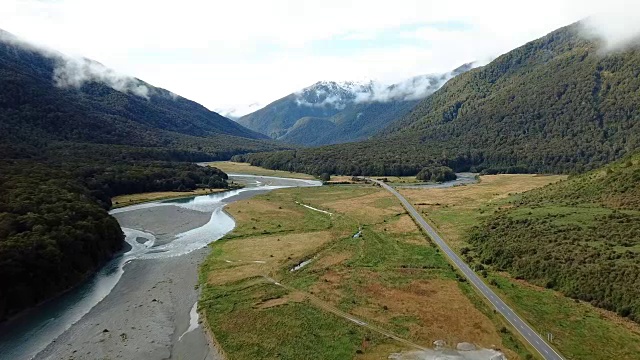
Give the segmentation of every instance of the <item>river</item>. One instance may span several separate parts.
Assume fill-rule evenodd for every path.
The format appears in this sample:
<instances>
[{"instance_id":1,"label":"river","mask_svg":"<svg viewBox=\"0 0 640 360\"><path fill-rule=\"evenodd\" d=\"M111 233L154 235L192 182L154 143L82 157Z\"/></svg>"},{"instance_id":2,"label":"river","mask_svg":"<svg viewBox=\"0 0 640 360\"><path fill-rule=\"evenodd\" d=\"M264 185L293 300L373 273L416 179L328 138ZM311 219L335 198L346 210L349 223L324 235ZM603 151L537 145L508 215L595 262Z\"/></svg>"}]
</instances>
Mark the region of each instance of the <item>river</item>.
<instances>
[{"instance_id":1,"label":"river","mask_svg":"<svg viewBox=\"0 0 640 360\"><path fill-rule=\"evenodd\" d=\"M0 359L22 360L27 359L56 359L133 358L140 359L177 358L218 359L217 355L207 342L204 333L198 324L197 303L198 294L197 287L198 265L207 254L206 245L221 238L235 227L235 222L223 209L225 204L280 188L322 185L317 181L246 175L230 175L231 180L245 184L246 188L220 193L172 200L152 202L116 209L110 212L119 222L125 234L128 250L108 263L81 285L53 300L43 304L0 326Z\"/></svg>"}]
</instances>

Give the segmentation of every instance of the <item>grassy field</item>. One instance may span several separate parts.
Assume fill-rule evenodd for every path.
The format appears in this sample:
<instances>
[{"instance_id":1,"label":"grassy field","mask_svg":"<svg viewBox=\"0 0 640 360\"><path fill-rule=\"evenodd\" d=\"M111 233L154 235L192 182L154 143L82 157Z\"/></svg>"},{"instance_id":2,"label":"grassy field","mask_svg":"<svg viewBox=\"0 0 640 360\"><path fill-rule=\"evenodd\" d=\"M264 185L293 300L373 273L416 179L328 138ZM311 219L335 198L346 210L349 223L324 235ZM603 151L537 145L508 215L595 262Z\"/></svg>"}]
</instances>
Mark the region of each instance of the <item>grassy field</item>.
<instances>
[{"instance_id":1,"label":"grassy field","mask_svg":"<svg viewBox=\"0 0 640 360\"><path fill-rule=\"evenodd\" d=\"M199 195L204 195L213 193L226 191L228 189L197 189L193 191L181 192L154 192L134 194L122 195L116 196L111 199L114 208L117 208L141 203L145 202L169 199L194 196Z\"/></svg>"},{"instance_id":2,"label":"grassy field","mask_svg":"<svg viewBox=\"0 0 640 360\"><path fill-rule=\"evenodd\" d=\"M640 352L640 327L635 323L604 310L596 308L585 302L577 302L554 291L535 286L521 280L517 280L504 273L489 271L487 280L502 298L520 314L540 333L545 334L550 331L554 336L554 344L567 359L637 359ZM455 249L465 252L467 235L472 227L479 224L498 209L512 207L511 202L520 198L519 193L564 178L555 176L507 175L483 176L479 184L446 189L406 189L400 190L423 214ZM611 210L590 208L579 211L573 208L553 207L554 208L518 209L512 214L514 218L532 218L539 217L564 224L573 224L580 226L590 222L594 216L603 215Z\"/></svg>"},{"instance_id":3,"label":"grassy field","mask_svg":"<svg viewBox=\"0 0 640 360\"><path fill-rule=\"evenodd\" d=\"M511 195L519 193L553 183L566 178L566 176L512 175L491 175L481 177L479 184L436 189L398 189L402 194L413 203L416 208L431 224L436 226L440 233L454 249L458 250L465 245L464 239L465 235L471 227L479 223L478 221L494 209L504 204L506 199Z\"/></svg>"},{"instance_id":4,"label":"grassy field","mask_svg":"<svg viewBox=\"0 0 640 360\"><path fill-rule=\"evenodd\" d=\"M477 296L470 285L460 279L438 250L431 245L392 195L375 186L337 186L280 190L229 205L226 209L237 220L237 228L225 238L211 245L211 253L201 268L201 295L200 309L229 359L376 359L387 358L391 353L414 349L418 346L430 348L434 340L444 340L452 347L459 342L470 342L486 348L501 348L510 359L525 358L528 351L508 332L497 331L505 325ZM300 204L328 211L331 215L309 209ZM297 271L291 270L305 260L309 263Z\"/></svg>"},{"instance_id":5,"label":"grassy field","mask_svg":"<svg viewBox=\"0 0 640 360\"><path fill-rule=\"evenodd\" d=\"M315 179L315 177L307 174L267 169L259 167L253 166L247 163L242 163L227 161L221 161L217 162L212 162L206 163L206 165L218 168L226 173L247 174L251 175L272 176L288 178L309 179Z\"/></svg>"}]
</instances>

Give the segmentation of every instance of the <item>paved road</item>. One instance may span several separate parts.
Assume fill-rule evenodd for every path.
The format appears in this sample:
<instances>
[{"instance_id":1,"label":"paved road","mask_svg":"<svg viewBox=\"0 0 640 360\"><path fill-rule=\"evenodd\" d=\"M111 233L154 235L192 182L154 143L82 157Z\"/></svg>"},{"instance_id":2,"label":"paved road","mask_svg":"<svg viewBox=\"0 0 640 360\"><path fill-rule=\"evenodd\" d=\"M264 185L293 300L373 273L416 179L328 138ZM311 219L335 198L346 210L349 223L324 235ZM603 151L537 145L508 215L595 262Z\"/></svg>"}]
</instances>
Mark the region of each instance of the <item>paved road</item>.
<instances>
[{"instance_id":1,"label":"paved road","mask_svg":"<svg viewBox=\"0 0 640 360\"><path fill-rule=\"evenodd\" d=\"M455 253L405 198L394 189L388 185L380 181L369 179L377 183L397 197L402 203L409 213L424 230L459 269L470 282L477 288L480 293L492 303L496 310L500 312L511 324L540 354L545 360L564 360L564 358L559 354L548 344L532 329L510 308L490 289L470 267Z\"/></svg>"}]
</instances>

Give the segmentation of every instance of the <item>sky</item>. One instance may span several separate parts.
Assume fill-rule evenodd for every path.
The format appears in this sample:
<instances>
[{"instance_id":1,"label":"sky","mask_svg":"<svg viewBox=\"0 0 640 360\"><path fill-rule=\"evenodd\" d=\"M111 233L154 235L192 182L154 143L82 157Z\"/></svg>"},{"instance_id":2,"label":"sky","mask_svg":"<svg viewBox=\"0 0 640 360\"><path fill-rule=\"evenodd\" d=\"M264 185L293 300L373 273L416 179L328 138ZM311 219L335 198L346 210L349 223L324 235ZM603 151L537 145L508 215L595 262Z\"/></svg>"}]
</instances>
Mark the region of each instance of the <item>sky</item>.
<instances>
[{"instance_id":1,"label":"sky","mask_svg":"<svg viewBox=\"0 0 640 360\"><path fill-rule=\"evenodd\" d=\"M364 0L313 1L293 0L246 1L146 0L0 0L0 28L28 41L71 55L91 58L120 73L130 75L198 102L213 110L234 108L241 110L254 103L263 105L321 80L374 80L391 83L422 74L446 72L466 62L475 61L485 62L556 29L592 15L597 15L599 32L618 38L631 27L640 31L636 16L640 11L638 0L579 1L573 0L501 1Z\"/></svg>"}]
</instances>

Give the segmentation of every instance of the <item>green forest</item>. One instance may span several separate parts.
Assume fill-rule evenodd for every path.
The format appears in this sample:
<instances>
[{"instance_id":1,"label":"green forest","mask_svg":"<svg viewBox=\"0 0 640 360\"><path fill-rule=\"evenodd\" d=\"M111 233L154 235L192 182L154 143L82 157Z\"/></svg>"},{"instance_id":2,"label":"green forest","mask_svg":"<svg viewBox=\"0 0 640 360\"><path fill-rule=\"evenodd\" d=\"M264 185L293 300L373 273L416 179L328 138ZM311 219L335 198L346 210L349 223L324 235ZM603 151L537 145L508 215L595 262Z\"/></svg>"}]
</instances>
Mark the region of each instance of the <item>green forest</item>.
<instances>
[{"instance_id":1,"label":"green forest","mask_svg":"<svg viewBox=\"0 0 640 360\"><path fill-rule=\"evenodd\" d=\"M184 191L202 187L226 188L227 175L218 169L201 167L189 162L223 160L239 153L289 148L272 142L263 140L264 136L244 128L198 104L142 82L149 90L148 99L117 90L98 82L88 82L79 88L58 88L53 82L54 69L64 59L51 54L46 56L30 47L0 42L0 274L0 321L66 290L82 281L123 248L123 235L117 221L106 213L111 206L111 196L152 191Z\"/></svg>"},{"instance_id":2,"label":"green forest","mask_svg":"<svg viewBox=\"0 0 640 360\"><path fill-rule=\"evenodd\" d=\"M420 170L416 177L417 180L425 181L438 182L442 182L449 181L457 179L457 175L456 175L451 168L444 166L433 166L429 167L426 167Z\"/></svg>"},{"instance_id":3,"label":"green forest","mask_svg":"<svg viewBox=\"0 0 640 360\"><path fill-rule=\"evenodd\" d=\"M469 242L474 246L470 253L483 263L500 271L507 271L517 278L526 280L538 285L557 290L568 296L617 313L640 323L640 153L605 167L582 175L572 177L568 180L523 194L491 216L469 236Z\"/></svg>"},{"instance_id":4,"label":"green forest","mask_svg":"<svg viewBox=\"0 0 640 360\"><path fill-rule=\"evenodd\" d=\"M0 319L4 319L13 314L47 299L77 284L110 259L123 245L124 238L118 222L106 212L111 206L111 197L116 195L152 191L177 191L194 189L200 186L226 187L227 175L218 169L184 163L180 164L165 162L119 162L113 165L81 162L42 162L30 160L2 160L0 164L0 271L3 275L0 279Z\"/></svg>"},{"instance_id":5,"label":"green forest","mask_svg":"<svg viewBox=\"0 0 640 360\"><path fill-rule=\"evenodd\" d=\"M640 50L634 48L605 54L599 50L599 43L583 39L578 23L551 33L503 55L484 67L477 68L453 78L439 90L421 102L407 115L393 123L381 134L367 141L315 148L253 154L237 156L236 160L275 169L318 174L325 173L352 175L414 176L424 167L436 164L450 167L456 171L469 171L491 173L579 173L595 169L635 151L640 145L640 58Z\"/></svg>"}]
</instances>

